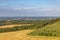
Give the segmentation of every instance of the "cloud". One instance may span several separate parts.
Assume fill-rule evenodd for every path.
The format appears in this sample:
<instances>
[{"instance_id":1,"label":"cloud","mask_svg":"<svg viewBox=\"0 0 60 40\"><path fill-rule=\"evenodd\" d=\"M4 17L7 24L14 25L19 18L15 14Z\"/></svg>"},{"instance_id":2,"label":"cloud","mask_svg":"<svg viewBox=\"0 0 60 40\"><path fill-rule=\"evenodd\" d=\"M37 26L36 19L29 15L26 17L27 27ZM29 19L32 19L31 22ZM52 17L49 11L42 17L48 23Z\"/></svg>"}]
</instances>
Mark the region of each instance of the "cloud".
<instances>
[{"instance_id":1,"label":"cloud","mask_svg":"<svg viewBox=\"0 0 60 40\"><path fill-rule=\"evenodd\" d=\"M60 16L60 8L0 8L0 16Z\"/></svg>"}]
</instances>

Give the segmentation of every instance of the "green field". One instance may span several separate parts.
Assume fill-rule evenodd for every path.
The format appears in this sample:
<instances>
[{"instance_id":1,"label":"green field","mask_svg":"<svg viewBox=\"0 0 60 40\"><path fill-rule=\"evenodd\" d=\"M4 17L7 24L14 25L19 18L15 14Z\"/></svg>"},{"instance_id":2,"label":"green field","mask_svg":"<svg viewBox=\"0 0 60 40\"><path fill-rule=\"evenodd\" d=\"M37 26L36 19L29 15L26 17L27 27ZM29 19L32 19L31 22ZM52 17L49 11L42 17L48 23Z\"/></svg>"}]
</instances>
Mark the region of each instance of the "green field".
<instances>
[{"instance_id":1,"label":"green field","mask_svg":"<svg viewBox=\"0 0 60 40\"><path fill-rule=\"evenodd\" d=\"M40 36L55 36L60 37L60 21L57 22L53 24L48 25L44 26L46 27L40 28L39 29L34 31L29 34L29 35Z\"/></svg>"}]
</instances>

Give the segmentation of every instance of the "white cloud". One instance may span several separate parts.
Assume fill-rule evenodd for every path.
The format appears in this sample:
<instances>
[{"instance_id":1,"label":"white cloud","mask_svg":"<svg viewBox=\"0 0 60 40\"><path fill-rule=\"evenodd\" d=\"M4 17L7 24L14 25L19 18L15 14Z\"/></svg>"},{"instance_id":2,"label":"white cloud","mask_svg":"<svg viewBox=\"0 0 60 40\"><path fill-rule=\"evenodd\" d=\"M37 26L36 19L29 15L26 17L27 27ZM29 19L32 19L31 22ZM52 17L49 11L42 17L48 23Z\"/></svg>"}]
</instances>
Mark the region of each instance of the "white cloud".
<instances>
[{"instance_id":1,"label":"white cloud","mask_svg":"<svg viewBox=\"0 0 60 40\"><path fill-rule=\"evenodd\" d=\"M6 15L5 16L9 15L7 16L60 16L60 8L56 7L58 8L0 8L0 16Z\"/></svg>"}]
</instances>

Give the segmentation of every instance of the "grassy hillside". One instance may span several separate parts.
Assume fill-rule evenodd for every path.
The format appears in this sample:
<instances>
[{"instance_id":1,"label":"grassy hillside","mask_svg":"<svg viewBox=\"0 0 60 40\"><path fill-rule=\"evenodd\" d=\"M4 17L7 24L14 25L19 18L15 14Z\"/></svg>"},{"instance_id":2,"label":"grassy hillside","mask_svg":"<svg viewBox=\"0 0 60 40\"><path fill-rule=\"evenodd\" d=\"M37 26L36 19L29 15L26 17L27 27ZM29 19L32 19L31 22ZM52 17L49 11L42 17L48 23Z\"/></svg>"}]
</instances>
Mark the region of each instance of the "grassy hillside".
<instances>
[{"instance_id":1,"label":"grassy hillside","mask_svg":"<svg viewBox=\"0 0 60 40\"><path fill-rule=\"evenodd\" d=\"M46 25L45 27L41 28L30 33L29 35L40 36L55 36L60 37L60 21L57 22L53 24Z\"/></svg>"}]
</instances>

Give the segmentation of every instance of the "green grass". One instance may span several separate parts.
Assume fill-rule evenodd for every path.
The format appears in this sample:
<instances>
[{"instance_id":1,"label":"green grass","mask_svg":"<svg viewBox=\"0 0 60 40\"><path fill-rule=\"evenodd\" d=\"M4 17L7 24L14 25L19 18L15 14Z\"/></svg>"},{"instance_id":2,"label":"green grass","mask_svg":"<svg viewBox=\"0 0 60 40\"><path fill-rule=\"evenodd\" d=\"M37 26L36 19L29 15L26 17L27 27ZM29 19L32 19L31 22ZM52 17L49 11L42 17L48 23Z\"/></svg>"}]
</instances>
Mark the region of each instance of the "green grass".
<instances>
[{"instance_id":1,"label":"green grass","mask_svg":"<svg viewBox=\"0 0 60 40\"><path fill-rule=\"evenodd\" d=\"M49 36L56 37L54 36L59 37L60 37L60 21L57 22L53 24L46 25L45 27L41 28L39 28L39 29L32 32L27 35L39 36Z\"/></svg>"}]
</instances>

